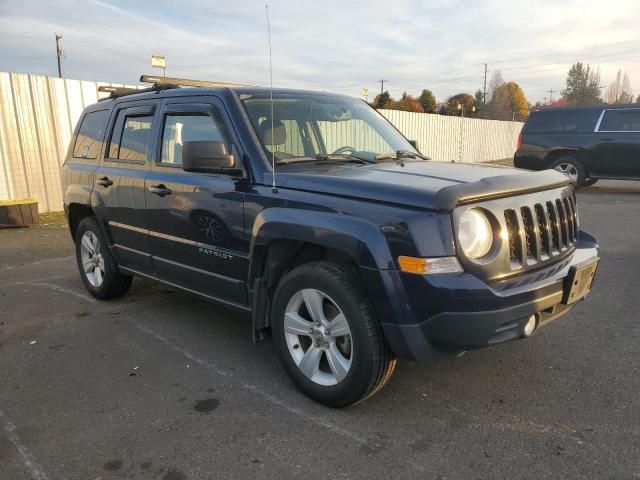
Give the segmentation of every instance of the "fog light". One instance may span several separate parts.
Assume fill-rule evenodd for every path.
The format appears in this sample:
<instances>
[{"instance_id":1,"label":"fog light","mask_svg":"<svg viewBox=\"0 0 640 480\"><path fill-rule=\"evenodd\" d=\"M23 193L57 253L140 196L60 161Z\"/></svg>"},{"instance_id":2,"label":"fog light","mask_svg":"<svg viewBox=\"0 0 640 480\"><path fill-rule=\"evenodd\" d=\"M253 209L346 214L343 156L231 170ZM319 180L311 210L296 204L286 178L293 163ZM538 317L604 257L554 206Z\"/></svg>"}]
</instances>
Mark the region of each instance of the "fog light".
<instances>
[{"instance_id":1,"label":"fog light","mask_svg":"<svg viewBox=\"0 0 640 480\"><path fill-rule=\"evenodd\" d=\"M530 337L534 333L537 328L538 323L537 316L534 314L529 317L524 327L523 334L524 337Z\"/></svg>"}]
</instances>

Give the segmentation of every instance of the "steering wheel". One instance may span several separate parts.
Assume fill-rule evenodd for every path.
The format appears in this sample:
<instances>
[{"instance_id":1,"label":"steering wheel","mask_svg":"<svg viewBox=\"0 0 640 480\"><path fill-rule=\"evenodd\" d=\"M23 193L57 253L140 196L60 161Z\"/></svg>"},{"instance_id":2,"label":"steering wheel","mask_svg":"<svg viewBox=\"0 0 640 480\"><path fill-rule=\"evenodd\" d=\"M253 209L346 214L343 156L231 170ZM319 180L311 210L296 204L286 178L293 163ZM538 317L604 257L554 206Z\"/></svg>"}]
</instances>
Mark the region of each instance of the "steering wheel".
<instances>
[{"instance_id":1,"label":"steering wheel","mask_svg":"<svg viewBox=\"0 0 640 480\"><path fill-rule=\"evenodd\" d=\"M343 146L339 148L332 152L332 155L344 154L351 153L351 154L357 151L354 147L348 146Z\"/></svg>"}]
</instances>

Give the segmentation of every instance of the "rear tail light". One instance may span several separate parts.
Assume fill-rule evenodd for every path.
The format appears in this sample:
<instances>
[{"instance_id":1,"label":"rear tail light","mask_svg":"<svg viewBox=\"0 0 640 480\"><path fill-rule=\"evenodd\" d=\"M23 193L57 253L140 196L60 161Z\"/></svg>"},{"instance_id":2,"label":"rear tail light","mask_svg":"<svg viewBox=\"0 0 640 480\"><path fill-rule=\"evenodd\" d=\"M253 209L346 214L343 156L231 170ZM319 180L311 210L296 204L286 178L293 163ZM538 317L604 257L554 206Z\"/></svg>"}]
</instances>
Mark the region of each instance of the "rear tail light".
<instances>
[{"instance_id":1,"label":"rear tail light","mask_svg":"<svg viewBox=\"0 0 640 480\"><path fill-rule=\"evenodd\" d=\"M518 136L517 144L517 148L518 150L521 149L522 145L522 132L520 132Z\"/></svg>"}]
</instances>

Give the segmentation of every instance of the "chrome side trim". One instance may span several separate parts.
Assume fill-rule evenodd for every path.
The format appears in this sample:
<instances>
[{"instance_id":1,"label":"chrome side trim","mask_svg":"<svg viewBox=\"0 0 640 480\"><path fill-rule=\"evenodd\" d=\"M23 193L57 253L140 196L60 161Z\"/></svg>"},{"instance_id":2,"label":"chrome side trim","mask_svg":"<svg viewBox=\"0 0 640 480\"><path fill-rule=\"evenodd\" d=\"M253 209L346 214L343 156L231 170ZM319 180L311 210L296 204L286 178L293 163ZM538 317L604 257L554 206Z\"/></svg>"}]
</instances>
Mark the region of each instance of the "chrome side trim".
<instances>
[{"instance_id":1,"label":"chrome side trim","mask_svg":"<svg viewBox=\"0 0 640 480\"><path fill-rule=\"evenodd\" d=\"M245 259L249 259L249 255L233 250L222 248L217 246L167 234L162 233L114 221L108 221L109 225L111 226L128 230L143 234L147 234L154 237L188 245L207 250Z\"/></svg>"},{"instance_id":2,"label":"chrome side trim","mask_svg":"<svg viewBox=\"0 0 640 480\"><path fill-rule=\"evenodd\" d=\"M149 235L158 238L188 245L225 254L232 256L248 259L250 257L243 253L233 250L227 249L212 245L171 235L153 231L149 231Z\"/></svg>"},{"instance_id":3,"label":"chrome side trim","mask_svg":"<svg viewBox=\"0 0 640 480\"><path fill-rule=\"evenodd\" d=\"M594 133L598 133L599 132L599 128L605 112L608 110L604 108L599 117L595 127L594 129Z\"/></svg>"},{"instance_id":4,"label":"chrome side trim","mask_svg":"<svg viewBox=\"0 0 640 480\"><path fill-rule=\"evenodd\" d=\"M115 227L124 229L144 234L148 234L149 230L138 227L113 221L108 221L109 225Z\"/></svg>"}]
</instances>

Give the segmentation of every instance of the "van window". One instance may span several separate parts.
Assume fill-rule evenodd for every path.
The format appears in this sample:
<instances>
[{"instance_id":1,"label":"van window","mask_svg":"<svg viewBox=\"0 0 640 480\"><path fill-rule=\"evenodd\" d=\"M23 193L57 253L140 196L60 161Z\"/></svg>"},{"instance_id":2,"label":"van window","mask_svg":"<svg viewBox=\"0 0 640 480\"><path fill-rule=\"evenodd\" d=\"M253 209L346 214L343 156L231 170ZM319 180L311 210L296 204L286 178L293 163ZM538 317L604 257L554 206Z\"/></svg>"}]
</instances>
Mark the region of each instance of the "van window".
<instances>
[{"instance_id":1,"label":"van window","mask_svg":"<svg viewBox=\"0 0 640 480\"><path fill-rule=\"evenodd\" d=\"M598 131L621 132L640 132L640 107L639 109L617 110L606 110L601 121Z\"/></svg>"},{"instance_id":2,"label":"van window","mask_svg":"<svg viewBox=\"0 0 640 480\"><path fill-rule=\"evenodd\" d=\"M524 130L526 134L547 133L580 133L593 132L594 126L602 110L587 109L583 110L577 109L568 109L566 110L544 110L532 112Z\"/></svg>"},{"instance_id":3,"label":"van window","mask_svg":"<svg viewBox=\"0 0 640 480\"><path fill-rule=\"evenodd\" d=\"M160 163L169 165L182 166L182 148L184 142L197 141L203 141L222 142L226 144L229 152L229 141L220 118L215 118L205 113L197 113L193 114L181 113L176 114L166 114L163 132L161 158Z\"/></svg>"},{"instance_id":4,"label":"van window","mask_svg":"<svg viewBox=\"0 0 640 480\"><path fill-rule=\"evenodd\" d=\"M151 134L151 130L153 115L126 115L126 110L120 110L116 119L109 149L109 158L130 161L146 161L148 157L147 155Z\"/></svg>"},{"instance_id":5,"label":"van window","mask_svg":"<svg viewBox=\"0 0 640 480\"><path fill-rule=\"evenodd\" d=\"M101 110L94 112L88 113L84 116L75 141L73 153L74 158L96 159L100 153L102 143L104 136L109 110Z\"/></svg>"}]
</instances>

